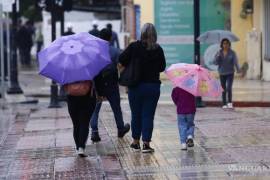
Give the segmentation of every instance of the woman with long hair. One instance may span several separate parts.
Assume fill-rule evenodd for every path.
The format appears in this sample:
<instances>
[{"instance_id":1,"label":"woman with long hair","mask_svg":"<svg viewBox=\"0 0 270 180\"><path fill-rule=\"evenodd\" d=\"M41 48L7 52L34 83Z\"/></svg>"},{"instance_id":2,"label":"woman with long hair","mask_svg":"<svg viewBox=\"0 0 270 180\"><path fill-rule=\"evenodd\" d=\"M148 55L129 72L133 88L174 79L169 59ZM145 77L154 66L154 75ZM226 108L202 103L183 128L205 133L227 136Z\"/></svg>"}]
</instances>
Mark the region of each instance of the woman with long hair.
<instances>
[{"instance_id":1,"label":"woman with long hair","mask_svg":"<svg viewBox=\"0 0 270 180\"><path fill-rule=\"evenodd\" d=\"M123 52L120 56L119 61L119 65L120 69L127 67L132 60L135 60L139 62L140 70L140 75L139 82L134 86L128 87L128 94L129 102L131 110L131 125L132 135L133 141L130 147L136 151L141 151L140 143L140 139L142 136L143 146L142 153L150 153L155 151L150 145L154 124L154 117L156 108L160 95L160 72L164 71L166 65L165 58L163 50L157 43L157 33L153 24L147 23L142 27L141 34L141 40L131 43Z\"/></svg>"},{"instance_id":2,"label":"woman with long hair","mask_svg":"<svg viewBox=\"0 0 270 180\"><path fill-rule=\"evenodd\" d=\"M240 69L236 53L231 49L231 42L227 39L223 39L221 42L220 47L222 48L218 52L215 57L214 64L218 65L218 70L220 78L221 85L224 90L222 94L222 100L223 104L222 108L233 108L232 99L232 88L234 77L235 67L238 73L240 73ZM228 99L227 101L227 97L228 95Z\"/></svg>"}]
</instances>

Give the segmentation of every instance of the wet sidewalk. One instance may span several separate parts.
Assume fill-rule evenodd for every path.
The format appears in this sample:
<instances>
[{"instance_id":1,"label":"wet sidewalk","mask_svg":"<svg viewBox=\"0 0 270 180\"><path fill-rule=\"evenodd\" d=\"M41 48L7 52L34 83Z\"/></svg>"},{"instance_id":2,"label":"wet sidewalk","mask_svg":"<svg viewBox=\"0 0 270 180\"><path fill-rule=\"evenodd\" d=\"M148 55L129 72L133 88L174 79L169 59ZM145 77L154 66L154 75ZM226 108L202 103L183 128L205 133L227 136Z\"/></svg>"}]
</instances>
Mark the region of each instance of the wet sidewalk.
<instances>
[{"instance_id":1,"label":"wet sidewalk","mask_svg":"<svg viewBox=\"0 0 270 180\"><path fill-rule=\"evenodd\" d=\"M72 136L72 124L67 112L66 104L62 102L62 109L48 109L49 100L48 96L40 96L49 89L50 82L39 77L30 72L26 72L20 76L21 83L26 96L38 97L39 104L16 104L2 103L0 114L1 124L0 132L4 134L0 142L0 180L31 179L35 180L44 179L98 179L129 179L133 180L148 179L158 180L171 179L244 179L270 179L270 109L257 107L249 108L237 108L233 110L226 110L216 107L199 108L196 115L195 147L186 151L181 151L180 148L175 109L174 105L169 100L169 96L163 93L157 108L155 120L155 126L153 134L152 145L155 150L154 154L144 154L140 152L134 152L129 146L132 140L130 132L122 139L117 138L117 132L111 109L106 101L102 107L100 114L100 133L102 141L93 145L89 139L86 150L89 156L85 158L77 157L74 150L74 144ZM125 122L130 122L130 107L123 93L122 107ZM34 94L39 92L39 97ZM263 88L269 86L264 84Z\"/></svg>"},{"instance_id":2,"label":"wet sidewalk","mask_svg":"<svg viewBox=\"0 0 270 180\"><path fill-rule=\"evenodd\" d=\"M77 157L74 150L74 143L72 135L72 125L67 112L67 108L53 109L49 109L41 104L39 105L13 105L12 108L16 115L12 121L12 125L8 132L8 133L0 145L0 179L8 179L12 180L23 179L33 179L37 180L44 179L57 179L61 180L68 179L126 179L125 174L118 160L117 154L109 136L106 132L104 127L101 127L103 141L98 144L93 144L89 141L85 150L89 156L86 158Z\"/></svg>"},{"instance_id":3,"label":"wet sidewalk","mask_svg":"<svg viewBox=\"0 0 270 180\"><path fill-rule=\"evenodd\" d=\"M181 151L179 142L175 110L174 106L166 104L159 104L157 110L155 121L155 128L153 134L152 145L155 150L154 154L144 154L140 152L134 152L129 146L132 140L130 133L122 139L117 138L117 133L111 110L108 103L104 103L100 115L100 133L102 141L94 145L88 140L86 151L89 156L85 158L77 157L74 150L71 121L68 116L66 107L58 109L47 109L47 102L31 105L13 105L10 111L15 115L7 135L0 144L0 179L14 180L19 179L71 179L129 179L134 180L147 179L193 179L270 179L270 173L270 120L270 110L266 108L241 108L229 111L218 108L206 108L198 109L196 116L195 147L186 151ZM130 110L127 102L122 102L124 120L130 122Z\"/></svg>"}]
</instances>

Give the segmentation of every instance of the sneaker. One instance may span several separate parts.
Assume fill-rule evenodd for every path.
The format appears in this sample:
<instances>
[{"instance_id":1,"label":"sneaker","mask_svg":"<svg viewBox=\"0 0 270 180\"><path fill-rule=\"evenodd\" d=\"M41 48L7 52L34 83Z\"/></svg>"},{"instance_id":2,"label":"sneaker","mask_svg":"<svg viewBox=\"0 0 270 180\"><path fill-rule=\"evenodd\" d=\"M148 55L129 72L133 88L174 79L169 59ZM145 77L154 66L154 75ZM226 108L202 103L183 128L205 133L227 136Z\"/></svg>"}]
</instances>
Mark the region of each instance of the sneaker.
<instances>
[{"instance_id":1,"label":"sneaker","mask_svg":"<svg viewBox=\"0 0 270 180\"><path fill-rule=\"evenodd\" d=\"M130 124L128 123L127 122L124 126L124 128L120 130L118 130L118 137L120 138L124 137L125 134L129 132L130 128Z\"/></svg>"},{"instance_id":2,"label":"sneaker","mask_svg":"<svg viewBox=\"0 0 270 180\"><path fill-rule=\"evenodd\" d=\"M141 149L140 144L138 144L132 143L130 146L130 148L134 149L134 151L140 151Z\"/></svg>"},{"instance_id":3,"label":"sneaker","mask_svg":"<svg viewBox=\"0 0 270 180\"><path fill-rule=\"evenodd\" d=\"M187 150L187 146L186 143L182 143L181 146L181 150Z\"/></svg>"},{"instance_id":4,"label":"sneaker","mask_svg":"<svg viewBox=\"0 0 270 180\"><path fill-rule=\"evenodd\" d=\"M228 103L227 106L228 108L233 109L233 104L232 103Z\"/></svg>"},{"instance_id":5,"label":"sneaker","mask_svg":"<svg viewBox=\"0 0 270 180\"><path fill-rule=\"evenodd\" d=\"M190 147L194 147L194 142L192 138L188 138L186 142L187 146Z\"/></svg>"},{"instance_id":6,"label":"sneaker","mask_svg":"<svg viewBox=\"0 0 270 180\"><path fill-rule=\"evenodd\" d=\"M229 107L227 105L223 105L222 107L223 109L227 109Z\"/></svg>"},{"instance_id":7,"label":"sneaker","mask_svg":"<svg viewBox=\"0 0 270 180\"><path fill-rule=\"evenodd\" d=\"M85 154L85 149L83 148L79 148L77 152L77 154L81 157L87 157L86 152Z\"/></svg>"},{"instance_id":8,"label":"sneaker","mask_svg":"<svg viewBox=\"0 0 270 180\"><path fill-rule=\"evenodd\" d=\"M154 149L150 147L150 145L144 143L143 146L142 152L145 153L150 153L154 152Z\"/></svg>"},{"instance_id":9,"label":"sneaker","mask_svg":"<svg viewBox=\"0 0 270 180\"><path fill-rule=\"evenodd\" d=\"M99 135L98 131L92 131L91 138L92 142L97 142L101 141L101 139Z\"/></svg>"}]
</instances>

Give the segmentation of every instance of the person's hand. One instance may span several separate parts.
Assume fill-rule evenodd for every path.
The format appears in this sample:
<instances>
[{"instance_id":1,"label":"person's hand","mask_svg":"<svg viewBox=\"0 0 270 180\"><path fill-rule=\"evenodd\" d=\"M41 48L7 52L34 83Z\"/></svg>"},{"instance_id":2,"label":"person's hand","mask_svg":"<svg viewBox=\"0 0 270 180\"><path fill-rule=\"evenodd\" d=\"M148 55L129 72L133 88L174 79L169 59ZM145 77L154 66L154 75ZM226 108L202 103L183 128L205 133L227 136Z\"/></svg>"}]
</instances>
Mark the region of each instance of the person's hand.
<instances>
[{"instance_id":1,"label":"person's hand","mask_svg":"<svg viewBox=\"0 0 270 180\"><path fill-rule=\"evenodd\" d=\"M102 96L97 96L97 101L100 102L107 100L106 97Z\"/></svg>"},{"instance_id":2,"label":"person's hand","mask_svg":"<svg viewBox=\"0 0 270 180\"><path fill-rule=\"evenodd\" d=\"M121 73L125 68L122 64L118 63L117 68L118 66L118 71Z\"/></svg>"}]
</instances>

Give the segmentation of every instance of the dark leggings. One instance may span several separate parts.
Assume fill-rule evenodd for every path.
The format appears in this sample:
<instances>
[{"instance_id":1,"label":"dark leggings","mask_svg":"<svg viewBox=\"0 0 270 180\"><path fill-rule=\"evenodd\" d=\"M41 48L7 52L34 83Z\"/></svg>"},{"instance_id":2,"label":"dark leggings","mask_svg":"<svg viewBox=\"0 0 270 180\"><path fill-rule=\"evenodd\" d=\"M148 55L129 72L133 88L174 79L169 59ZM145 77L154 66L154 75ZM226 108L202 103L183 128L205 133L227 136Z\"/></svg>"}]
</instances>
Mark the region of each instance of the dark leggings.
<instances>
[{"instance_id":1,"label":"dark leggings","mask_svg":"<svg viewBox=\"0 0 270 180\"><path fill-rule=\"evenodd\" d=\"M73 135L76 146L76 149L80 148L78 147L85 148L89 132L89 122L95 108L96 102L96 98L89 95L85 95L87 96L67 96L68 108L69 113L73 123Z\"/></svg>"},{"instance_id":2,"label":"dark leggings","mask_svg":"<svg viewBox=\"0 0 270 180\"><path fill-rule=\"evenodd\" d=\"M228 102L231 103L232 101L232 88L234 76L234 74L230 74L226 75L220 75L220 77L221 85L224 90L222 94L222 97L223 105L226 105L227 103L227 93L228 95Z\"/></svg>"}]
</instances>

